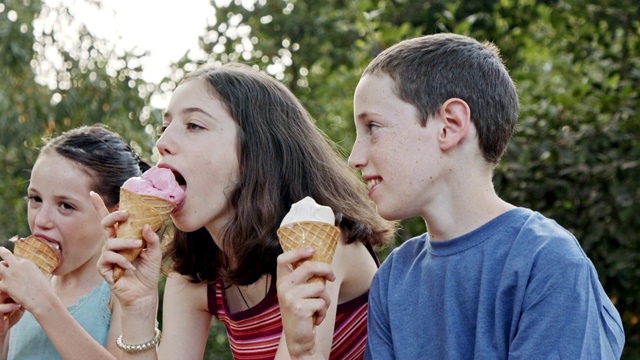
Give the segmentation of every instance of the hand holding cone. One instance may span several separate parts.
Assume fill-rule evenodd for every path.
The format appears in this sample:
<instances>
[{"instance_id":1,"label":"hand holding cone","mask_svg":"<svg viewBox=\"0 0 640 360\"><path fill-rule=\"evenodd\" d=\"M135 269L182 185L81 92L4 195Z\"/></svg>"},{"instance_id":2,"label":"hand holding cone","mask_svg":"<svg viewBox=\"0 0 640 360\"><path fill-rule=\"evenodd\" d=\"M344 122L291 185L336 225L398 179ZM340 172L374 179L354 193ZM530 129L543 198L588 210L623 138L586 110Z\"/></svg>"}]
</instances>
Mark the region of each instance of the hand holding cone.
<instances>
[{"instance_id":1,"label":"hand holding cone","mask_svg":"<svg viewBox=\"0 0 640 360\"><path fill-rule=\"evenodd\" d=\"M159 167L152 167L139 177L132 177L123 184L120 190L119 210L128 210L129 214L127 221L119 224L117 230L117 237L122 238L145 240L141 237L144 224L149 224L153 231L157 232L168 219L170 214L185 199L185 192L178 182L172 170ZM131 262L137 258L145 245L137 249L123 250L119 252ZM115 265L113 277L115 283L126 270Z\"/></svg>"},{"instance_id":2,"label":"hand holding cone","mask_svg":"<svg viewBox=\"0 0 640 360\"><path fill-rule=\"evenodd\" d=\"M335 220L333 211L330 207L317 204L313 198L307 196L291 206L291 208L284 218L277 233L283 251L287 251L304 246L310 246L314 248L315 252L313 256L305 261L319 261L331 264L340 233L339 227L334 226ZM324 277L312 277L308 282L317 281L325 282ZM298 263L293 265L296 269L301 263Z\"/></svg>"},{"instance_id":3,"label":"hand holding cone","mask_svg":"<svg viewBox=\"0 0 640 360\"><path fill-rule=\"evenodd\" d=\"M305 261L319 261L331 264L340 233L339 227L324 222L314 221L302 221L284 225L277 230L277 234L283 251L287 251L304 246L310 246L314 248L315 252L313 256ZM324 283L325 277L311 277L308 282L320 281ZM296 263L293 268L297 268L301 263Z\"/></svg>"},{"instance_id":4,"label":"hand holding cone","mask_svg":"<svg viewBox=\"0 0 640 360\"><path fill-rule=\"evenodd\" d=\"M145 224L149 224L153 231L158 231L162 225L167 219L176 206L174 202L153 196L136 194L121 187L119 208L122 210L128 210L129 214L128 221L118 224L117 235L118 238L137 239L144 241L142 234L142 229ZM141 248L124 250L118 252L131 262L137 258L144 247L144 244ZM125 270L117 265L113 273L114 283L121 277Z\"/></svg>"}]
</instances>

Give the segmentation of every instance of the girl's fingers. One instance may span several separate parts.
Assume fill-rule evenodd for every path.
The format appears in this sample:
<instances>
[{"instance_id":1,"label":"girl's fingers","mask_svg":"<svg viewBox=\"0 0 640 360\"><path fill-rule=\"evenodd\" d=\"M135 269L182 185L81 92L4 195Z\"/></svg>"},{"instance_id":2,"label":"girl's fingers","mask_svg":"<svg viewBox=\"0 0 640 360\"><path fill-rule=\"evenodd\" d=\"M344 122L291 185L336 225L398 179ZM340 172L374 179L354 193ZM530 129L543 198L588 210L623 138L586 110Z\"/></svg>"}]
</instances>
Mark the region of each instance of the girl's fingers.
<instances>
[{"instance_id":1,"label":"girl's fingers","mask_svg":"<svg viewBox=\"0 0 640 360\"><path fill-rule=\"evenodd\" d=\"M0 305L0 315L2 315L2 321L4 321L9 328L13 326L22 316L25 311L23 307L18 304L12 303L14 304L4 304Z\"/></svg>"},{"instance_id":2,"label":"girl's fingers","mask_svg":"<svg viewBox=\"0 0 640 360\"><path fill-rule=\"evenodd\" d=\"M329 303L327 300L323 299L316 299L312 301L314 301L314 305L312 318L314 319L314 325L316 326L320 325L325 318L327 314L328 306L329 308Z\"/></svg>"},{"instance_id":3,"label":"girl's fingers","mask_svg":"<svg viewBox=\"0 0 640 360\"><path fill-rule=\"evenodd\" d=\"M105 279L110 285L114 283L113 278L113 272L116 265L124 269L130 269L135 270L135 267L123 256L115 252L103 252L99 260L97 265L98 271Z\"/></svg>"},{"instance_id":4,"label":"girl's fingers","mask_svg":"<svg viewBox=\"0 0 640 360\"><path fill-rule=\"evenodd\" d=\"M124 210L117 210L111 213L108 213L102 218L101 223L105 233L105 237L112 238L117 236L117 225L127 220L129 216L128 211ZM92 201L96 196L100 202L103 200L96 195L92 195ZM93 206L96 206L95 201Z\"/></svg>"},{"instance_id":5,"label":"girl's fingers","mask_svg":"<svg viewBox=\"0 0 640 360\"><path fill-rule=\"evenodd\" d=\"M116 265L121 267L124 269L134 269L136 267L117 251L139 248L143 246L142 240L111 238L106 241L101 255L98 261L97 266L99 273L109 282L113 283L113 270Z\"/></svg>"},{"instance_id":6,"label":"girl's fingers","mask_svg":"<svg viewBox=\"0 0 640 360\"><path fill-rule=\"evenodd\" d=\"M117 210L107 215L102 219L101 223L104 228L109 230L109 231L113 232L109 237L116 237L115 230L117 224L126 221L128 218L129 214L127 210Z\"/></svg>"},{"instance_id":7,"label":"girl's fingers","mask_svg":"<svg viewBox=\"0 0 640 360\"><path fill-rule=\"evenodd\" d=\"M109 211L104 203L104 202L100 196L96 193L94 191L90 191L90 195L92 203L99 217L102 218L106 217L109 213Z\"/></svg>"},{"instance_id":8,"label":"girl's fingers","mask_svg":"<svg viewBox=\"0 0 640 360\"><path fill-rule=\"evenodd\" d=\"M302 247L300 248L294 249L283 253L278 256L277 261L277 269L278 276L282 276L286 275L290 273L294 270L294 265L313 256L315 250L311 247Z\"/></svg>"},{"instance_id":9,"label":"girl's fingers","mask_svg":"<svg viewBox=\"0 0 640 360\"><path fill-rule=\"evenodd\" d=\"M0 257L4 260L1 264L8 268L8 264L7 260L9 261L13 261L14 257L13 253L9 250L3 246L0 246Z\"/></svg>"},{"instance_id":10,"label":"girl's fingers","mask_svg":"<svg viewBox=\"0 0 640 360\"><path fill-rule=\"evenodd\" d=\"M117 252L123 250L141 248L144 244L142 240L129 239L121 238L109 238L105 243L103 249L103 253L108 251L113 252Z\"/></svg>"},{"instance_id":11,"label":"girl's fingers","mask_svg":"<svg viewBox=\"0 0 640 360\"><path fill-rule=\"evenodd\" d=\"M278 263L288 264L292 264L312 257L316 250L312 247L306 246L307 247L302 247L287 251L281 254L278 258Z\"/></svg>"},{"instance_id":12,"label":"girl's fingers","mask_svg":"<svg viewBox=\"0 0 640 360\"><path fill-rule=\"evenodd\" d=\"M305 282L315 276L325 277L329 281L335 280L335 276L330 265L325 263L314 261L303 261L312 257L315 251L312 247L303 247L287 251L277 257L277 269L279 276L283 276L293 272L296 272L303 282Z\"/></svg>"},{"instance_id":13,"label":"girl's fingers","mask_svg":"<svg viewBox=\"0 0 640 360\"><path fill-rule=\"evenodd\" d=\"M154 250L161 245L160 244L159 238L156 232L155 233L147 223L145 226L144 224L142 235L147 244L147 248L151 250Z\"/></svg>"},{"instance_id":14,"label":"girl's fingers","mask_svg":"<svg viewBox=\"0 0 640 360\"><path fill-rule=\"evenodd\" d=\"M0 304L0 314L4 317L8 318L9 316L13 315L13 313L20 310L22 306L14 302L10 302L12 303L6 303Z\"/></svg>"}]
</instances>

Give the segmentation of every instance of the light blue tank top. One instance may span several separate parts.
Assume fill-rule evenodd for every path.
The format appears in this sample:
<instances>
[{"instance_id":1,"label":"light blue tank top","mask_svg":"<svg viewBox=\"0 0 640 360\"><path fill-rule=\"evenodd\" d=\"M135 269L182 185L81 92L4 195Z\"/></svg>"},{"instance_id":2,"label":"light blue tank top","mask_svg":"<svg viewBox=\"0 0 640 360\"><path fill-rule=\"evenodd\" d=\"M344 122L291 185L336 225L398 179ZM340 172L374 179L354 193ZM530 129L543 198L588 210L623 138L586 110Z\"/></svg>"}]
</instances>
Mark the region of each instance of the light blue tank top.
<instances>
[{"instance_id":1,"label":"light blue tank top","mask_svg":"<svg viewBox=\"0 0 640 360\"><path fill-rule=\"evenodd\" d=\"M16 325L10 331L8 360L26 360L61 359L60 355L32 314L27 311ZM110 294L110 288L106 282L102 281L100 285L91 290L89 294L81 298L77 304L71 306L67 309L80 325L95 339L101 344L105 346L111 319L111 312L109 308Z\"/></svg>"}]
</instances>

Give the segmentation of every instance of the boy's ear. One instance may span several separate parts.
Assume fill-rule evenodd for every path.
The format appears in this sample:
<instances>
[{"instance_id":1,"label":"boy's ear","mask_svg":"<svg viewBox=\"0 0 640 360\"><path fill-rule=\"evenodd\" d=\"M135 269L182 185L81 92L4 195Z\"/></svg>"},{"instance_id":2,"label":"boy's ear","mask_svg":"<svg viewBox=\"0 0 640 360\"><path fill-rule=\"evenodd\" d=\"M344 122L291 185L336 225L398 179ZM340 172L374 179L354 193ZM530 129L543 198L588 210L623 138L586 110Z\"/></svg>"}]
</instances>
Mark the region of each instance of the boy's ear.
<instances>
[{"instance_id":1,"label":"boy's ear","mask_svg":"<svg viewBox=\"0 0 640 360\"><path fill-rule=\"evenodd\" d=\"M444 102L440 109L439 114L441 121L441 127L438 134L438 140L442 151L446 151L451 149L458 145L467 134L469 126L471 122L470 116L471 116L470 108L466 102L458 98L451 98Z\"/></svg>"}]
</instances>

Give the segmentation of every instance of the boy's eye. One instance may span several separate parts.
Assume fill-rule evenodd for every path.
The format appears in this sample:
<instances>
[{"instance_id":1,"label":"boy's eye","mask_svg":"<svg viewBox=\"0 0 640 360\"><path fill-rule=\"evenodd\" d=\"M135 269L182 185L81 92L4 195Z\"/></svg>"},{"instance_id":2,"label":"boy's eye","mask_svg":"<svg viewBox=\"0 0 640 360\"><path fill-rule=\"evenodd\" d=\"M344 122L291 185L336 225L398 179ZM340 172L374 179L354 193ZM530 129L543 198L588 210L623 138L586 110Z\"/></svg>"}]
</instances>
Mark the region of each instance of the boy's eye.
<instances>
[{"instance_id":1,"label":"boy's eye","mask_svg":"<svg viewBox=\"0 0 640 360\"><path fill-rule=\"evenodd\" d=\"M380 127L379 126L377 123L371 122L369 123L367 123L366 126L370 131L374 130Z\"/></svg>"}]
</instances>

